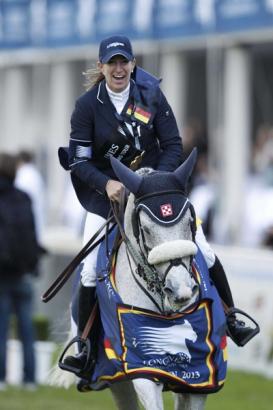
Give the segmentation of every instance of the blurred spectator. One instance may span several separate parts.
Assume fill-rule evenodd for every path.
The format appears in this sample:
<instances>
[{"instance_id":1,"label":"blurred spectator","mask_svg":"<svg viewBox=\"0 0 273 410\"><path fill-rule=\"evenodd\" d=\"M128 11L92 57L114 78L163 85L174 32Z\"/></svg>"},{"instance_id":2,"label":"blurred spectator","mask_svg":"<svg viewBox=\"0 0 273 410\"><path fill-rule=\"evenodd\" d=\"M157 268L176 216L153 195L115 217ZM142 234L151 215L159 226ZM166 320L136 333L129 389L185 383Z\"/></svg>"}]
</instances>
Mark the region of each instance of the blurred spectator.
<instances>
[{"instance_id":1,"label":"blurred spectator","mask_svg":"<svg viewBox=\"0 0 273 410\"><path fill-rule=\"evenodd\" d=\"M44 182L40 173L35 164L34 159L34 155L31 151L21 150L17 155L17 168L15 180L15 187L27 193L31 199L34 216L35 220L35 224L37 237L41 244L42 236L45 225L45 187Z\"/></svg>"},{"instance_id":2,"label":"blurred spectator","mask_svg":"<svg viewBox=\"0 0 273 410\"><path fill-rule=\"evenodd\" d=\"M183 140L183 150L186 157L190 151L191 151L193 147L197 147L199 152L207 152L207 137L205 128L200 119L193 117L188 119L183 128L182 136Z\"/></svg>"},{"instance_id":3,"label":"blurred spectator","mask_svg":"<svg viewBox=\"0 0 273 410\"><path fill-rule=\"evenodd\" d=\"M184 160L188 156L194 147L197 147L198 153L197 161L190 181L190 185L189 189L196 185L207 181L207 163L208 149L207 138L206 133L201 121L197 118L190 118L186 124L183 128L182 132L183 144L183 150Z\"/></svg>"},{"instance_id":4,"label":"blurred spectator","mask_svg":"<svg viewBox=\"0 0 273 410\"><path fill-rule=\"evenodd\" d=\"M208 146L206 132L200 120L196 118L190 118L183 130L182 134L183 136L183 146L184 156L187 157L193 148L197 146L198 152L197 161L189 184L190 199L194 206L197 215L202 221L202 227L205 234L208 239L212 239L212 225L214 213L215 195L215 186L210 180L208 173Z\"/></svg>"},{"instance_id":5,"label":"blurred spectator","mask_svg":"<svg viewBox=\"0 0 273 410\"><path fill-rule=\"evenodd\" d=\"M257 132L254 144L253 153L253 169L254 173L260 173L266 170L271 163L273 163L273 126L266 124L261 124L258 129Z\"/></svg>"},{"instance_id":6,"label":"blurred spectator","mask_svg":"<svg viewBox=\"0 0 273 410\"><path fill-rule=\"evenodd\" d=\"M10 155L2 153L0 156L0 319L0 389L3 390L6 385L6 373L7 343L10 314L15 313L17 320L19 332L23 347L24 368L23 369L23 382L26 388L31 389L35 388L35 367L34 344L34 332L32 320L32 297L33 293L31 272L35 271L40 251L36 237L34 221L30 198L23 192L14 187L14 183L16 168L16 159Z\"/></svg>"},{"instance_id":7,"label":"blurred spectator","mask_svg":"<svg viewBox=\"0 0 273 410\"><path fill-rule=\"evenodd\" d=\"M242 222L242 241L243 245L252 246L270 245L270 232L273 226L273 185L268 185L266 180L262 174L249 176L248 183L247 182L244 198L244 219Z\"/></svg>"},{"instance_id":8,"label":"blurred spectator","mask_svg":"<svg viewBox=\"0 0 273 410\"><path fill-rule=\"evenodd\" d=\"M243 225L242 241L244 245L253 246L265 246L273 248L273 127L263 123L258 129L253 149L253 162L252 167L253 173L250 174L246 185L245 196L244 215L245 219Z\"/></svg>"},{"instance_id":9,"label":"blurred spectator","mask_svg":"<svg viewBox=\"0 0 273 410\"><path fill-rule=\"evenodd\" d=\"M201 219L202 223L202 227L205 235L208 240L213 240L213 224L215 212L216 192L216 186L208 180L194 186L191 190L189 198L194 207L197 217Z\"/></svg>"}]
</instances>

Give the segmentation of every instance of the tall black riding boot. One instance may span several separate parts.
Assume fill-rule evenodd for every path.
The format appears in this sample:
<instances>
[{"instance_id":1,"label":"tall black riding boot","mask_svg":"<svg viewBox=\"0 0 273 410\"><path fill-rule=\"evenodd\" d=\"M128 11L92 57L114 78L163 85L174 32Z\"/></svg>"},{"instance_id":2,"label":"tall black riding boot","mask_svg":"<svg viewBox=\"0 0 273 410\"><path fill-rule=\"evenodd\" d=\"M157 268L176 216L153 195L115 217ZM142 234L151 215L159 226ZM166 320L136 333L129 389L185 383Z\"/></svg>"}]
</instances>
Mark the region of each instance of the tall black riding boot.
<instances>
[{"instance_id":1,"label":"tall black riding boot","mask_svg":"<svg viewBox=\"0 0 273 410\"><path fill-rule=\"evenodd\" d=\"M80 371L88 367L90 374L95 365L97 352L97 342L98 320L97 316L94 321L88 337L91 343L91 354L89 359L89 363L87 363L88 359L88 354L86 346L79 346L80 352L74 356L70 355L64 358L64 364ZM79 289L78 314L78 335L81 336L84 329L89 318L91 312L94 307L96 300L96 287L85 287L81 285Z\"/></svg>"},{"instance_id":2,"label":"tall black riding boot","mask_svg":"<svg viewBox=\"0 0 273 410\"><path fill-rule=\"evenodd\" d=\"M235 311L233 299L230 287L223 267L217 256L216 257L215 262L213 266L209 269L210 276L214 283L221 298L228 308ZM247 327L243 321L237 319L235 313L227 314L227 333L230 338L239 346L243 346L258 333L258 329L256 328Z\"/></svg>"},{"instance_id":3,"label":"tall black riding boot","mask_svg":"<svg viewBox=\"0 0 273 410\"><path fill-rule=\"evenodd\" d=\"M210 268L209 269L209 274L215 286L216 287L220 297L228 307L234 307L234 303L230 287L223 267L220 261L216 255L215 256L215 261L214 265Z\"/></svg>"}]
</instances>

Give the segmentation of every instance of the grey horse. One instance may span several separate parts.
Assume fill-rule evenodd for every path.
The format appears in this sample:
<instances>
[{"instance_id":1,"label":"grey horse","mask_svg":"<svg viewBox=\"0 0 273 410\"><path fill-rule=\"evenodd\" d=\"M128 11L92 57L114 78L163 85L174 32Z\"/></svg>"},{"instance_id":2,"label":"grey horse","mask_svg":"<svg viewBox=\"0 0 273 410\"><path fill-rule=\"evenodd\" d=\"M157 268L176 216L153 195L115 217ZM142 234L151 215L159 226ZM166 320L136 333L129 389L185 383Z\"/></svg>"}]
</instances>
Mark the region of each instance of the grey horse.
<instances>
[{"instance_id":1,"label":"grey horse","mask_svg":"<svg viewBox=\"0 0 273 410\"><path fill-rule=\"evenodd\" d=\"M116 160L112 158L112 165L119 179L131 193L125 211L124 230L131 245L134 249L143 248L149 249L147 256L148 262L155 267L160 281L164 278L163 291L163 309L168 315L172 312L181 312L198 299L198 288L190 273L190 262L192 257L196 252L192 229L193 216L189 206L181 218L177 218L177 221L169 226L156 223L144 206L140 207L137 217L138 221L131 219L135 211L135 203L137 195L142 188L142 195L152 194L166 188L163 177L171 177L162 173L151 172L145 169L138 174L131 171ZM140 307L158 312L162 302L162 298L159 294L153 293L151 298L137 285L132 275L136 268L136 261L129 254L124 241L119 248L116 265L116 283L117 289L124 303L130 305L136 305ZM136 394L146 410L163 410L163 401L162 394L163 384L142 378L138 378L128 382L114 384L111 388L119 410L128 410L128 403L130 403L130 410L139 410ZM200 410L204 409L206 398L205 394L175 394L175 410ZM196 158L196 151L194 150L187 160L173 173L174 186L185 191L187 182L193 168ZM142 227L143 236L136 238L135 223ZM182 259L183 264L174 264L170 267L170 260ZM137 278L142 285L147 291L147 284L144 278Z\"/></svg>"},{"instance_id":2,"label":"grey horse","mask_svg":"<svg viewBox=\"0 0 273 410\"><path fill-rule=\"evenodd\" d=\"M116 159L111 159L112 166L117 176L130 193L127 203L124 216L124 239L117 252L115 271L115 283L117 291L124 304L169 316L175 313L181 313L191 306L198 300L200 290L191 273L191 262L198 249L194 240L196 223L194 211L186 195L186 186L194 166L197 154L195 148L185 162L175 171L171 173L142 169L136 172L131 171ZM114 383L109 386L113 395L114 400L119 410L140 410L139 401L146 410L163 410L163 382L142 377ZM148 356L149 352L159 352L163 351L174 354L178 351L186 357L191 357L186 344L181 348L180 340L184 337L195 343L197 336L186 319L184 320L185 335L181 337L180 326L171 326L171 334L176 339L171 348L158 331L158 340L156 333L145 347ZM206 394L174 393L174 410L203 410L206 402ZM71 375L64 371L66 380L55 372L55 376L52 380L52 384L69 384L68 377L72 382ZM146 268L136 279L133 273L137 271L142 260ZM177 203L169 204L168 198L179 193ZM157 206L157 196L163 201L163 205ZM150 330L147 326L143 331L149 334Z\"/></svg>"}]
</instances>

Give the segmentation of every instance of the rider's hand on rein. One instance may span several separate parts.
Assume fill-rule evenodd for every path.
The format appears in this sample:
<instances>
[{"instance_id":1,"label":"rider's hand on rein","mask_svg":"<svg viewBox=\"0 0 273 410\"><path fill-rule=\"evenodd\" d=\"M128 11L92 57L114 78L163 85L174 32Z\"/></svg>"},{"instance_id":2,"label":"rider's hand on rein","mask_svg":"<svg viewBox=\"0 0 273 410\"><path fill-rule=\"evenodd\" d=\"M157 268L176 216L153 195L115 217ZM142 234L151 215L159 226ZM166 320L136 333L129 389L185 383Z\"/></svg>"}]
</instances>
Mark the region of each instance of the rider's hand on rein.
<instances>
[{"instance_id":1,"label":"rider's hand on rein","mask_svg":"<svg viewBox=\"0 0 273 410\"><path fill-rule=\"evenodd\" d=\"M123 184L118 181L112 180L111 179L107 182L105 190L110 200L116 202L120 202L121 195L123 192L125 188Z\"/></svg>"}]
</instances>

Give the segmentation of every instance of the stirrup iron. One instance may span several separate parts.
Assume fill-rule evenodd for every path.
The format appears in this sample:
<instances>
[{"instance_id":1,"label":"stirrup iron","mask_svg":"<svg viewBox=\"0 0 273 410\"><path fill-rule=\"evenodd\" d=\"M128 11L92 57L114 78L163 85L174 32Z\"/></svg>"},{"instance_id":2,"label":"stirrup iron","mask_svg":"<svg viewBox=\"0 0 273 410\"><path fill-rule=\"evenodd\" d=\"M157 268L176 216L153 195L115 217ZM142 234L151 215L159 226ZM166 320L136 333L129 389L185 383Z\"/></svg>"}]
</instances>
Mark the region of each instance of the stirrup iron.
<instances>
[{"instance_id":1,"label":"stirrup iron","mask_svg":"<svg viewBox=\"0 0 273 410\"><path fill-rule=\"evenodd\" d=\"M229 308L227 312L226 313L226 319L228 324L228 319L233 316L237 313L248 318L252 323L255 326L251 327L252 331L250 334L246 335L246 337L241 340L239 345L236 340L235 341L232 334L231 334L227 324L227 334L238 346L242 347L247 343L260 332L260 328L258 323L248 314L240 309L233 307L234 308Z\"/></svg>"},{"instance_id":2,"label":"stirrup iron","mask_svg":"<svg viewBox=\"0 0 273 410\"><path fill-rule=\"evenodd\" d=\"M91 349L91 344L89 339L84 339L79 336L76 336L68 343L60 357L58 364L59 367L63 370L68 371L74 373L77 377L82 378L87 380L91 380L90 379L94 366L94 359L92 358ZM85 365L80 369L77 368L68 364L64 363L64 360L66 356L66 354L70 347L76 343L80 343L82 347L86 350L86 354L87 356Z\"/></svg>"}]
</instances>

